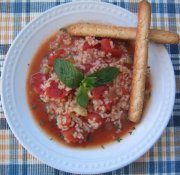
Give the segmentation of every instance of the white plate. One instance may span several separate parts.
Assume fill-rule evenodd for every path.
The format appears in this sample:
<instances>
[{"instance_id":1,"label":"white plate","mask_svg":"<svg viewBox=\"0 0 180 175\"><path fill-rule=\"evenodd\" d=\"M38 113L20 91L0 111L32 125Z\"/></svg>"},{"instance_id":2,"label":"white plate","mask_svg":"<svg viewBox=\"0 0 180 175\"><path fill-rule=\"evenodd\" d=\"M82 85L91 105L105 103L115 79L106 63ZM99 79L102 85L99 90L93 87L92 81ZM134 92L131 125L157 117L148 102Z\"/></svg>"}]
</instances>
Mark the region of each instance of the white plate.
<instances>
[{"instance_id":1,"label":"white plate","mask_svg":"<svg viewBox=\"0 0 180 175\"><path fill-rule=\"evenodd\" d=\"M175 91L175 79L172 64L168 54L163 45L150 44L149 49L149 64L151 68L152 82L152 93L150 103L142 121L132 135L125 137L122 142L105 145L105 149L100 148L92 149L78 149L66 147L50 140L44 132L43 133L34 121L27 103L25 86L26 82L28 68L27 64L30 63L38 48L45 38L60 28L69 24L81 21L94 21L102 23L107 23L125 26L136 26L136 16L128 11L116 6L101 2L78 2L76 3L70 3L55 7L49 10L27 25L25 29L21 31L9 50L5 61L2 76L2 101L5 113L9 126L21 144L31 153L45 163L53 167L64 171L76 173L82 173L86 174L91 173L102 173L120 168L132 162L144 154L156 141L158 139L168 123L174 103Z\"/></svg>"}]
</instances>

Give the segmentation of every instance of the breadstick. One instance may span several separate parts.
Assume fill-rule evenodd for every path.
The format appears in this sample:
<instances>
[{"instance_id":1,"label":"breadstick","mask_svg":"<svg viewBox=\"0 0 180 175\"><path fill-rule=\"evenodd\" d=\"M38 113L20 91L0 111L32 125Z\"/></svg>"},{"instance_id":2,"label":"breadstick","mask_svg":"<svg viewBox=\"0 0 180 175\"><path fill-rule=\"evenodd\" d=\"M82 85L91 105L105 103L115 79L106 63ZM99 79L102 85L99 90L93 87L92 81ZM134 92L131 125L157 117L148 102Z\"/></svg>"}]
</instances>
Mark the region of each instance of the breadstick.
<instances>
[{"instance_id":1,"label":"breadstick","mask_svg":"<svg viewBox=\"0 0 180 175\"><path fill-rule=\"evenodd\" d=\"M143 108L144 100L145 83L147 67L148 53L148 44L149 30L151 18L151 8L149 3L145 0L144 0L139 3L138 21L137 32L136 37L135 48L135 52L133 66L132 84L130 98L130 105L128 113L128 119L133 122L138 123L141 118Z\"/></svg>"},{"instance_id":2,"label":"breadstick","mask_svg":"<svg viewBox=\"0 0 180 175\"><path fill-rule=\"evenodd\" d=\"M178 44L180 42L180 38L179 35L173 32L166 31L154 29L150 29L149 38L151 40L158 43L163 44Z\"/></svg>"},{"instance_id":3,"label":"breadstick","mask_svg":"<svg viewBox=\"0 0 180 175\"><path fill-rule=\"evenodd\" d=\"M127 39L132 40L136 38L136 28L128 27L124 27L109 25L102 24L86 23L80 23L78 24L74 24L67 27L67 32L74 36L87 36L106 37L118 39ZM151 29L149 39L155 42L163 44L167 43L172 44L176 44L180 42L180 40L179 35L173 32L170 32L161 30Z\"/></svg>"}]
</instances>

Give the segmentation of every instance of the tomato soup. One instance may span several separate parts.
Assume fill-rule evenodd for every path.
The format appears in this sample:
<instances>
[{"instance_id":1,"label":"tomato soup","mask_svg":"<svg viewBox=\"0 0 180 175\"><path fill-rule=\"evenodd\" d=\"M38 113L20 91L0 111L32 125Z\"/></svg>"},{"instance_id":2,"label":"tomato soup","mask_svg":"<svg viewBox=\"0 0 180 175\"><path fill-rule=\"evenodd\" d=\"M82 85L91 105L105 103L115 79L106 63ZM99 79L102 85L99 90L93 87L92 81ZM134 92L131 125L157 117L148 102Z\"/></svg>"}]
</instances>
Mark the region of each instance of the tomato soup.
<instances>
[{"instance_id":1,"label":"tomato soup","mask_svg":"<svg viewBox=\"0 0 180 175\"><path fill-rule=\"evenodd\" d=\"M35 120L47 134L50 140L59 142L74 147L83 147L100 146L115 141L120 142L127 133L131 134L135 128L135 124L129 121L127 118L130 97L134 50L132 42L128 41L115 40L107 38L83 37L72 37L65 30L61 30L53 35L40 46L29 67L29 72L27 78L27 97L30 109ZM147 76L145 96L148 97L150 93L149 73Z\"/></svg>"}]
</instances>

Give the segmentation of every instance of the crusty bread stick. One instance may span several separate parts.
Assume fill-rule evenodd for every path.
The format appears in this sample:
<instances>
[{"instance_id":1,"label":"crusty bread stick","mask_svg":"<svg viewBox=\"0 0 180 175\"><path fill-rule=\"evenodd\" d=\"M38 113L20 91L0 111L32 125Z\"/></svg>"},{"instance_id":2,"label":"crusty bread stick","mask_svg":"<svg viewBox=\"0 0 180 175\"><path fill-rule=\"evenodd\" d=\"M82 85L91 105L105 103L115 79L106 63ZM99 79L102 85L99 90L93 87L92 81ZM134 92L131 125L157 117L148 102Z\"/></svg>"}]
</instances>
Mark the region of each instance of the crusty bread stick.
<instances>
[{"instance_id":1,"label":"crusty bread stick","mask_svg":"<svg viewBox=\"0 0 180 175\"><path fill-rule=\"evenodd\" d=\"M120 27L109 25L102 24L86 23L77 23L79 24L74 24L67 27L67 32L74 36L91 36L102 37L106 37L120 39L135 39L136 35L136 30L135 32L134 28Z\"/></svg>"},{"instance_id":2,"label":"crusty bread stick","mask_svg":"<svg viewBox=\"0 0 180 175\"><path fill-rule=\"evenodd\" d=\"M135 48L135 52L133 64L133 69L132 82L130 98L130 105L128 113L128 119L133 122L138 123L141 118L143 108L144 100L145 83L147 67L148 53L149 30L150 26L151 16L151 8L149 3L145 0L144 0L139 3L138 20L137 32L136 37Z\"/></svg>"},{"instance_id":3,"label":"crusty bread stick","mask_svg":"<svg viewBox=\"0 0 180 175\"><path fill-rule=\"evenodd\" d=\"M77 23L79 24L74 24L67 27L67 32L74 36L87 36L106 37L118 39L127 39L132 40L136 38L136 28L128 27L124 27L108 25L103 24L85 23ZM173 32L170 32L161 30L151 29L149 39L155 42L163 44L169 43L170 44L176 44L180 42L180 40L179 35Z\"/></svg>"},{"instance_id":4,"label":"crusty bread stick","mask_svg":"<svg viewBox=\"0 0 180 175\"><path fill-rule=\"evenodd\" d=\"M149 40L162 44L178 44L180 42L180 38L179 35L173 32L166 31L154 29L150 29L149 38Z\"/></svg>"}]
</instances>

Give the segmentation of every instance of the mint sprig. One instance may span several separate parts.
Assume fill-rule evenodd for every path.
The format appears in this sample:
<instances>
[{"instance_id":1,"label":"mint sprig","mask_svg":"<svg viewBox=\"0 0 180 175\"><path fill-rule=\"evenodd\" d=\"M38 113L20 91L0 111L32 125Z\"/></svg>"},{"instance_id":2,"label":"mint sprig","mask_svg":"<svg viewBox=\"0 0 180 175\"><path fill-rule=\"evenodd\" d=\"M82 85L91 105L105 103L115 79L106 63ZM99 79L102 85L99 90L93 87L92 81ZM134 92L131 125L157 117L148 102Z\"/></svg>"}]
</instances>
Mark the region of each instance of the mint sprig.
<instances>
[{"instance_id":1,"label":"mint sprig","mask_svg":"<svg viewBox=\"0 0 180 175\"><path fill-rule=\"evenodd\" d=\"M112 82L113 79L118 75L119 71L119 69L115 67L107 67L105 68L104 68L88 76L89 77L96 77L95 87L96 86L101 86L106 84Z\"/></svg>"},{"instance_id":2,"label":"mint sprig","mask_svg":"<svg viewBox=\"0 0 180 175\"><path fill-rule=\"evenodd\" d=\"M86 108L88 104L89 99L88 94L89 88L86 88L86 87L82 85L81 87L80 85L80 87L77 94L76 99L77 102L81 107Z\"/></svg>"},{"instance_id":3,"label":"mint sprig","mask_svg":"<svg viewBox=\"0 0 180 175\"><path fill-rule=\"evenodd\" d=\"M95 87L97 79L96 77L90 77L88 76L86 77L82 80L81 85L85 86L86 88L90 88Z\"/></svg>"},{"instance_id":4,"label":"mint sprig","mask_svg":"<svg viewBox=\"0 0 180 175\"><path fill-rule=\"evenodd\" d=\"M90 90L95 87L104 85L113 81L113 80L119 73L119 69L115 67L107 67L95 72L95 73L89 75L85 77L83 75L73 64L68 61L64 59L56 59L54 62L54 68L57 75L60 80L67 86L71 88L77 88L79 87L76 98L77 103L82 107L86 108L88 104L89 99L88 94L89 90Z\"/></svg>"},{"instance_id":5,"label":"mint sprig","mask_svg":"<svg viewBox=\"0 0 180 175\"><path fill-rule=\"evenodd\" d=\"M75 68L73 64L68 61L67 61L63 59L55 59L54 64L54 68L57 75L60 80L67 86L71 88L77 88L79 87L81 82L84 78L83 74L76 68Z\"/></svg>"},{"instance_id":6,"label":"mint sprig","mask_svg":"<svg viewBox=\"0 0 180 175\"><path fill-rule=\"evenodd\" d=\"M78 104L82 107L86 108L88 104L89 99L88 94L89 90L93 88L95 85L96 81L96 77L88 77L84 78L84 80L82 80L81 84L77 93L76 100Z\"/></svg>"}]
</instances>

